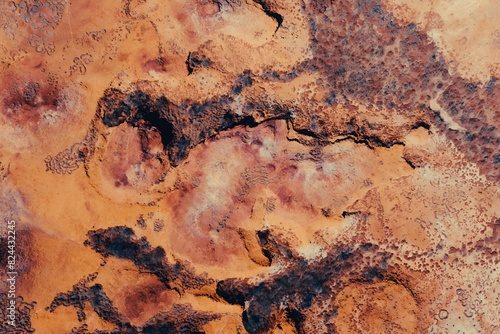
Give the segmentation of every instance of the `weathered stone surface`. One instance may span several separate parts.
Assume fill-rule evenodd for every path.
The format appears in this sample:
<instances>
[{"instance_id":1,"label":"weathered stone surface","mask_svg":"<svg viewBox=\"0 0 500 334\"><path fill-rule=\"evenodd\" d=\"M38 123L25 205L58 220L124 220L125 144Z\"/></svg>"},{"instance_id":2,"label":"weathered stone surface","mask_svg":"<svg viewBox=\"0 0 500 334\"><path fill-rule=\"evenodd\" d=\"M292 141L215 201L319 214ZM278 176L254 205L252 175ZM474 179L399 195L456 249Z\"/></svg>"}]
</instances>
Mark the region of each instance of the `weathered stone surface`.
<instances>
[{"instance_id":1,"label":"weathered stone surface","mask_svg":"<svg viewBox=\"0 0 500 334\"><path fill-rule=\"evenodd\" d=\"M499 333L500 159L500 98L499 81L500 37L496 23L500 13L496 0L468 1L349 0L327 1L221 0L132 0L109 2L28 0L0 3L0 278L0 332L95 333ZM9 288L9 221L15 221L16 325L8 324Z\"/></svg>"}]
</instances>

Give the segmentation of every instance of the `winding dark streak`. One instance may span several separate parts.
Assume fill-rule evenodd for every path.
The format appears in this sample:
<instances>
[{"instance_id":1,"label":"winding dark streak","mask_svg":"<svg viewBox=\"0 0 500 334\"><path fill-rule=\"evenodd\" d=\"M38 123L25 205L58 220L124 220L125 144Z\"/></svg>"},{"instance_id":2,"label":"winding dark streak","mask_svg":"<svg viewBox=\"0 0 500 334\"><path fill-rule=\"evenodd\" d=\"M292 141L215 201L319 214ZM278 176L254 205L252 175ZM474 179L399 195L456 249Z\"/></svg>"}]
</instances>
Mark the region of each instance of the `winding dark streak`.
<instances>
[{"instance_id":1,"label":"winding dark streak","mask_svg":"<svg viewBox=\"0 0 500 334\"><path fill-rule=\"evenodd\" d=\"M186 263L178 261L172 264L168 262L164 249L161 247L152 248L148 241L144 238L138 239L132 229L124 226L117 226L104 230L88 231L88 239L84 244L100 254L105 258L111 256L132 261L140 269L151 273L158 277L160 281L164 284L166 288L178 290L181 294L184 291L179 291L179 285L184 289L196 289L213 283L215 281L205 276L196 275L191 267ZM174 284L181 281L180 285Z\"/></svg>"},{"instance_id":2,"label":"winding dark streak","mask_svg":"<svg viewBox=\"0 0 500 334\"><path fill-rule=\"evenodd\" d=\"M500 160L500 89L497 84L498 78L493 78L485 84L471 81L449 73L447 63L436 46L427 35L419 31L415 24L400 24L392 14L386 12L380 0L334 1L312 1L308 10L310 22L311 46L314 52L314 58L296 66L295 71L299 73L318 72L327 80L323 88L335 96L332 107L359 102L370 108L375 107L387 114L398 113L410 118L416 116L416 124L433 124L450 138L469 160L478 164L483 174L493 181L500 181L500 169L494 167ZM430 101L438 96L441 107L466 131L452 131L435 113L430 106ZM364 134L369 125L361 125L359 136ZM314 132L319 132L310 121L308 129ZM354 123L360 123L358 118Z\"/></svg>"},{"instance_id":3,"label":"winding dark streak","mask_svg":"<svg viewBox=\"0 0 500 334\"><path fill-rule=\"evenodd\" d=\"M112 127L127 121L134 126L157 126L169 136L164 144L172 165L177 166L186 158L190 149L217 133L239 125L254 125L271 118L288 117L293 128L303 135L319 138L329 137L332 130L324 125L331 119L337 119L335 132L381 146L389 146L401 140L406 133L387 139L383 134L390 129L390 125L378 128L367 120L355 105L359 103L372 110L387 115L399 114L415 121L407 131L420 126L429 129L431 123L445 134L462 150L469 160L478 164L482 173L495 182L500 181L500 168L495 168L500 161L500 136L498 129L500 122L500 89L495 77L485 84L477 83L449 74L447 62L427 35L419 31L415 24L401 24L392 14L385 12L380 0L334 1L316 0L305 9L309 16L312 58L295 66L291 73L280 74L273 71L261 77L265 81L287 82L298 76L310 73L319 73L324 80L318 86L329 94L325 100L313 106L312 115L308 115L301 105L283 105L271 100L253 100L246 96L242 110L238 110L233 98L243 92L247 84L237 83L230 94L216 97L202 102L186 101L176 106L164 96L135 99L134 96L144 96L144 92L127 93L111 89L106 91L99 104L98 115L105 125ZM360 245L355 248L339 245L330 250L325 258L310 263L282 244L269 241L269 235L261 234L261 245L271 260L278 258L286 264L287 270L255 284L243 279L226 279L217 284L217 294L229 303L244 306L243 320L247 330L252 333L266 333L282 320L291 322L301 332L305 313L317 299L325 298L332 299L348 283L354 281L370 282L393 278L386 261L391 257L389 253L379 251L376 245L368 244ZM168 276L162 271L174 269L163 264L164 255L159 250L156 256L143 241L134 240L131 234L122 227L128 238L113 236L114 231L91 231L89 244L98 252L131 260L141 267L155 272L169 285ZM466 131L451 131L430 107L430 101L437 98L442 108ZM155 113L157 119L164 119L172 127L155 125L147 113ZM113 248L123 241L132 253L124 253ZM354 115L343 115L339 107L350 107ZM265 1L257 1L266 11ZM99 237L111 239L108 244ZM154 271L159 262L164 266ZM295 112L294 116L289 115L292 108ZM190 281L182 278L183 285Z\"/></svg>"},{"instance_id":4,"label":"winding dark streak","mask_svg":"<svg viewBox=\"0 0 500 334\"><path fill-rule=\"evenodd\" d=\"M304 333L303 323L305 319L305 311L320 300L333 300L338 293L348 284L352 282L372 282L390 278L392 274L387 264L392 255L379 249L378 245L366 244L353 246L337 245L322 259L310 262L286 246L267 231L261 231L259 235L261 244L273 257L281 259L287 266L283 272L274 275L257 283L249 283L249 279L227 279L219 282L217 286L217 294L229 303L240 305L245 308L242 315L245 328L250 333L269 333L278 323L286 321L292 324L299 333ZM323 314L322 318L315 321L329 323L331 315ZM330 326L329 330L334 333L334 327Z\"/></svg>"},{"instance_id":5,"label":"winding dark streak","mask_svg":"<svg viewBox=\"0 0 500 334\"><path fill-rule=\"evenodd\" d=\"M282 15L272 10L271 9L269 3L265 0L252 0L256 3L259 4L266 15L270 17L277 22L277 26L274 32L274 35L282 25L284 19Z\"/></svg>"},{"instance_id":6,"label":"winding dark streak","mask_svg":"<svg viewBox=\"0 0 500 334\"><path fill-rule=\"evenodd\" d=\"M81 323L86 320L85 307L87 302L100 318L116 325L117 329L109 331L97 331L93 333L124 333L128 334L145 333L202 333L201 327L210 321L220 318L219 314L193 310L189 304L174 304L170 310L158 313L140 326L134 326L113 304L111 300L105 293L101 284L90 284L98 277L95 272L74 285L71 291L57 294L48 309L51 313L61 306L74 306L77 310L78 319ZM178 261L173 264L168 263L164 250L160 247L152 248L145 238L138 239L132 229L124 226L117 226L104 230L91 231L88 233L89 239L84 243L106 258L110 256L132 261L140 269L156 275L166 288L176 290L182 294L185 289L196 289L213 283L215 281L201 275L195 275L192 269L187 265ZM84 325L73 329L72 333L89 333Z\"/></svg>"},{"instance_id":7,"label":"winding dark streak","mask_svg":"<svg viewBox=\"0 0 500 334\"><path fill-rule=\"evenodd\" d=\"M446 62L430 39L413 24L402 25L391 14L384 11L380 1L343 1L313 1L305 11L309 13L311 42L313 58L297 65L289 74L273 73L259 78L265 81L287 81L303 74L318 73L325 79L318 88L329 92L328 99L312 107L317 109L308 115L305 110L311 105L281 105L275 101L258 99L254 101L246 95L243 110L238 114L234 99L247 85L237 84L231 94L217 97L203 102L185 101L179 105L174 105L164 96L156 100L161 118L166 118L172 124L174 140L168 149L171 163L174 167L186 158L190 149L216 133L245 123L244 118L252 117L260 122L270 118L282 117L293 108L294 116L290 118L292 127L300 133L317 138L327 138L334 131L339 135L348 136L360 141L366 140L370 145L388 147L401 141L408 129L392 129L390 124L376 125L367 120L355 105L359 102L370 109L377 108L375 112L390 115L397 113L412 120L414 125L432 123L446 133L457 145L463 149L471 160L479 163L485 173L492 179L496 179L500 172L487 168L500 159L498 141L500 137L496 125L499 121L497 115L493 125L486 123L488 114L498 114L499 104L499 90L494 78L483 88L464 79L450 76ZM430 101L442 94L443 109L466 128L468 133L452 134L430 107ZM108 89L100 103L101 111L105 101L115 100L119 104L131 95L110 96ZM348 121L340 121L347 116L336 110L344 105L355 112ZM121 114L120 107L113 108L104 107L104 120L110 115ZM470 133L476 134L474 145L464 143L464 137L471 137ZM267 2L258 0L263 9L269 11L271 7ZM482 103L484 89L490 103ZM461 94L450 94L450 89L459 89ZM195 62L193 66L205 66L202 60ZM464 98L472 102L465 107L463 102ZM252 78L251 71L241 75ZM457 108L461 108L462 115L457 115ZM333 122L334 128L325 125ZM473 85L475 90L465 89Z\"/></svg>"}]
</instances>

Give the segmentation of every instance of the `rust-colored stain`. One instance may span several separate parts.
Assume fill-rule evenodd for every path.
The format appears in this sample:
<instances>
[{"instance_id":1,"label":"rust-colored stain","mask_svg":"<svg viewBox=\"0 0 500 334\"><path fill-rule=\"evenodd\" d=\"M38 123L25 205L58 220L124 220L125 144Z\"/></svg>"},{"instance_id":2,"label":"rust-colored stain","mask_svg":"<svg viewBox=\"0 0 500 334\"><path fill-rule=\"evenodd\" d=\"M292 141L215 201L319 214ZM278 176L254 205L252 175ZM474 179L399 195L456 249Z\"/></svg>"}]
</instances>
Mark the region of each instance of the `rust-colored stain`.
<instances>
[{"instance_id":1,"label":"rust-colored stain","mask_svg":"<svg viewBox=\"0 0 500 334\"><path fill-rule=\"evenodd\" d=\"M0 277L0 333L500 333L500 275L498 271L500 238L500 85L500 32L495 23L500 11L494 0L469 1L347 0L181 0L130 0L114 2L22 0L0 3ZM10 275L12 220L16 225L15 294ZM11 300L15 301L15 324L9 317Z\"/></svg>"}]
</instances>

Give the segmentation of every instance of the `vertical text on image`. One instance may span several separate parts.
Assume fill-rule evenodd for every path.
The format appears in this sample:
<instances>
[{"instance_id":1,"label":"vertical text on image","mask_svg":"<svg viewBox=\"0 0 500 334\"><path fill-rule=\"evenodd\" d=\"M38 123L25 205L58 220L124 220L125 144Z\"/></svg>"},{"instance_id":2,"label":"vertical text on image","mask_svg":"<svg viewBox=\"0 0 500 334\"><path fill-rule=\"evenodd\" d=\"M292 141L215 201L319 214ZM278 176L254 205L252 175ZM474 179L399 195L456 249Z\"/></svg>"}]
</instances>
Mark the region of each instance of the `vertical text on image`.
<instances>
[{"instance_id":1,"label":"vertical text on image","mask_svg":"<svg viewBox=\"0 0 500 334\"><path fill-rule=\"evenodd\" d=\"M7 306L6 315L8 322L11 326L15 326L16 316L16 280L17 276L16 267L16 222L13 220L8 220L7 223L7 280L8 294L7 296L9 301Z\"/></svg>"}]
</instances>

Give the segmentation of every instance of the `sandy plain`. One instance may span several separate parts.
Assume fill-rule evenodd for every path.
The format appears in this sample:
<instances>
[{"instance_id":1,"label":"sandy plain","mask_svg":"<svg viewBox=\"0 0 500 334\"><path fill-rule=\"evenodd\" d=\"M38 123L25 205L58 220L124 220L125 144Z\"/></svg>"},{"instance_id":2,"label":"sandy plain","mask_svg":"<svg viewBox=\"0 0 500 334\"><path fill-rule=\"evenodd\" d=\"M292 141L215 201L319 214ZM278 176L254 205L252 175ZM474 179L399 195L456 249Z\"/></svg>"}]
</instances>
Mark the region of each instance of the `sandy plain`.
<instances>
[{"instance_id":1,"label":"sandy plain","mask_svg":"<svg viewBox=\"0 0 500 334\"><path fill-rule=\"evenodd\" d=\"M500 8L494 0L348 1L129 0L118 2L32 0L3 2L0 6L0 175L2 312L7 308L7 220L16 221L17 333L70 333L500 333L500 275L498 271L500 239L499 137L500 90L499 83L500 36L496 24ZM14 332L5 313L1 312L1 332Z\"/></svg>"}]
</instances>

